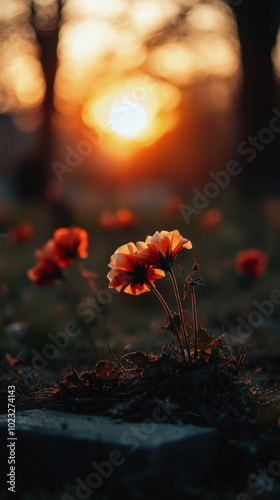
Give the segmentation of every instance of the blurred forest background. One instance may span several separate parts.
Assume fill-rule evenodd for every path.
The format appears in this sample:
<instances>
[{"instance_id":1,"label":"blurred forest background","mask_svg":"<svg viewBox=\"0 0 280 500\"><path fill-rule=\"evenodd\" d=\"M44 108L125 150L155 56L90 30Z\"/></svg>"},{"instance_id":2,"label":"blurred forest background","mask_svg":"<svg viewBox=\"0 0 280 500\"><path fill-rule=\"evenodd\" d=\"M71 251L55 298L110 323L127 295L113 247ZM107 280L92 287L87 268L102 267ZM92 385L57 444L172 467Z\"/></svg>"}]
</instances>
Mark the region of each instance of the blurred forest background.
<instances>
[{"instance_id":1,"label":"blurred forest background","mask_svg":"<svg viewBox=\"0 0 280 500\"><path fill-rule=\"evenodd\" d=\"M0 19L0 234L1 334L4 346L15 355L31 356L30 348L40 350L46 344L48 332L62 331L69 320L77 320L83 333L68 345L72 364L99 359L108 343L117 350L128 344L146 349L161 345L169 336L155 330L164 316L150 293L137 298L113 295L112 303L100 311L89 325L77 313L77 304L92 292L78 282L75 267L68 270L70 286L56 285L35 289L26 276L26 270L34 265L34 250L42 246L57 227L77 225L89 231L90 247L87 267L98 274L96 282L100 289L106 289L109 257L119 245L142 239L158 230L177 229L194 244L192 254L180 256L180 262L188 273L195 258L200 264L200 272L207 286L198 293L200 322L216 335L231 330L236 341L237 316L247 317L254 307L251 301L266 299L279 284L280 175L279 170L280 149L279 132L269 132L271 119L276 116L275 127L280 125L279 79L280 75L280 3L273 0L207 0L35 0L10 0L1 4ZM194 189L202 192L212 178L208 173L223 171L230 160L239 161L243 171L186 222L180 210L181 203L193 207ZM279 354L279 311L275 310L273 316L265 319L248 340L254 345L252 356L261 353ZM240 276L236 271L237 252L256 247L268 257L267 273L260 276ZM66 353L61 351L54 363L65 362ZM170 294L166 283L159 283L164 293ZM244 152L251 147L254 154Z\"/></svg>"}]
</instances>

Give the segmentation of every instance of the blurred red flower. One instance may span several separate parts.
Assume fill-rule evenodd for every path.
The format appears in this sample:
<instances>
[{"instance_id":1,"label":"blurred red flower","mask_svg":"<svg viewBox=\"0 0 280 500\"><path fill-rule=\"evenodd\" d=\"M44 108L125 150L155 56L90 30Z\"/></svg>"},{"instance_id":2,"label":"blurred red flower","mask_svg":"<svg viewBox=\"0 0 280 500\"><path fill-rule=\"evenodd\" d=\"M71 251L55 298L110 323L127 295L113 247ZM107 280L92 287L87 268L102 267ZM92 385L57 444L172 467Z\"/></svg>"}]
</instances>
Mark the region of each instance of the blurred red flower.
<instances>
[{"instance_id":1,"label":"blurred red flower","mask_svg":"<svg viewBox=\"0 0 280 500\"><path fill-rule=\"evenodd\" d=\"M200 226L203 230L211 232L212 231L218 231L221 227L223 216L221 210L217 208L212 208L201 214L199 220Z\"/></svg>"},{"instance_id":2,"label":"blurred red flower","mask_svg":"<svg viewBox=\"0 0 280 500\"><path fill-rule=\"evenodd\" d=\"M55 231L53 236L56 247L56 253L60 268L64 268L78 258L86 258L88 255L88 235L87 231L78 227L71 227L69 228L60 228Z\"/></svg>"},{"instance_id":3,"label":"blurred red flower","mask_svg":"<svg viewBox=\"0 0 280 500\"><path fill-rule=\"evenodd\" d=\"M116 231L118 227L118 220L116 214L115 215L112 211L106 210L100 214L98 221L98 224L101 229L105 231Z\"/></svg>"},{"instance_id":4,"label":"blurred red flower","mask_svg":"<svg viewBox=\"0 0 280 500\"><path fill-rule=\"evenodd\" d=\"M265 274L268 260L266 254L257 249L248 249L238 253L236 257L236 271L241 274L248 274L254 277L261 277Z\"/></svg>"},{"instance_id":5,"label":"blurred red flower","mask_svg":"<svg viewBox=\"0 0 280 500\"><path fill-rule=\"evenodd\" d=\"M172 218L170 217L178 216L180 212L179 210L179 206L183 203L182 197L176 194L175 195L171 195L167 200L163 208L163 214L166 216Z\"/></svg>"},{"instance_id":6,"label":"blurred red flower","mask_svg":"<svg viewBox=\"0 0 280 500\"><path fill-rule=\"evenodd\" d=\"M173 262L176 258L178 254L183 248L188 249L192 249L192 243L187 239L182 237L178 230L168 232L168 231L157 232L152 236L148 236L145 242L137 242L137 256L140 260L153 267L165 271L171 271Z\"/></svg>"},{"instance_id":7,"label":"blurred red flower","mask_svg":"<svg viewBox=\"0 0 280 500\"><path fill-rule=\"evenodd\" d=\"M109 264L110 270L107 276L110 282L109 288L115 288L118 292L124 292L129 294L138 295L142 293L150 291L149 283L153 284L156 278L157 279L163 278L165 275L163 271L153 269L140 260L136 256L137 248L134 243L131 242L118 248L112 256Z\"/></svg>"},{"instance_id":8,"label":"blurred red flower","mask_svg":"<svg viewBox=\"0 0 280 500\"><path fill-rule=\"evenodd\" d=\"M8 241L11 243L15 244L29 241L33 238L34 234L34 229L33 225L29 222L25 221L13 228L8 232Z\"/></svg>"},{"instance_id":9,"label":"blurred red flower","mask_svg":"<svg viewBox=\"0 0 280 500\"><path fill-rule=\"evenodd\" d=\"M103 211L100 215L98 220L98 224L101 229L105 231L116 231L133 227L137 224L137 218L132 211L127 208L123 207L118 209L116 213L112 211L108 210Z\"/></svg>"},{"instance_id":10,"label":"blurred red flower","mask_svg":"<svg viewBox=\"0 0 280 500\"><path fill-rule=\"evenodd\" d=\"M121 208L116 212L117 222L118 220L118 225L120 229L125 229L133 227L137 224L137 220L136 216L132 213L132 211L127 208Z\"/></svg>"},{"instance_id":11,"label":"blurred red flower","mask_svg":"<svg viewBox=\"0 0 280 500\"><path fill-rule=\"evenodd\" d=\"M35 259L37 263L35 267L28 270L27 274L30 280L34 282L37 286L41 286L60 281L62 278L62 274L61 269L59 265L57 253L57 247L55 241L51 239L39 250L35 250Z\"/></svg>"}]
</instances>

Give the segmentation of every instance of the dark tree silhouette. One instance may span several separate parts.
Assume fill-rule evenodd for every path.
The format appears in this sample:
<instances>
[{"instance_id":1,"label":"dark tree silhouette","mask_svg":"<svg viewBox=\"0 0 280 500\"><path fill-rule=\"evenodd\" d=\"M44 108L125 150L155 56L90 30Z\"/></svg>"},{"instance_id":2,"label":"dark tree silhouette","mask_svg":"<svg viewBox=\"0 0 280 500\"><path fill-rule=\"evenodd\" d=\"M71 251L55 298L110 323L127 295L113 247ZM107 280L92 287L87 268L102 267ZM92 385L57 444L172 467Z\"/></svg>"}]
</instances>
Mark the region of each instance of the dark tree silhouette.
<instances>
[{"instance_id":1,"label":"dark tree silhouette","mask_svg":"<svg viewBox=\"0 0 280 500\"><path fill-rule=\"evenodd\" d=\"M279 93L274 76L271 52L275 44L280 18L280 3L273 0L242 0L238 2L231 1L227 2L232 6L237 22L242 52L243 72L243 85L241 107L242 119L240 141L246 140L250 136L258 136L260 130L267 127L273 115L272 109L277 106L277 90ZM277 160L279 156L279 138L275 137L274 141L266 146L262 151L257 152L256 158L249 164L244 155L244 172L242 176L244 189L247 194L254 194L261 189L265 192L265 190L279 190L279 179Z\"/></svg>"},{"instance_id":2,"label":"dark tree silhouette","mask_svg":"<svg viewBox=\"0 0 280 500\"><path fill-rule=\"evenodd\" d=\"M37 133L37 140L35 149L27 156L21 160L18 166L18 183L20 194L23 198L35 198L42 199L49 174L52 157L53 141L51 119L52 119L53 107L54 83L57 65L57 49L62 7L62 0L57 0L57 8L55 20L52 15L49 19L45 13L43 25L37 10L35 2L31 0L30 9L30 21L36 34L37 42L40 49L40 58L45 78L46 88L44 99L42 106L42 123L40 128Z\"/></svg>"}]
</instances>

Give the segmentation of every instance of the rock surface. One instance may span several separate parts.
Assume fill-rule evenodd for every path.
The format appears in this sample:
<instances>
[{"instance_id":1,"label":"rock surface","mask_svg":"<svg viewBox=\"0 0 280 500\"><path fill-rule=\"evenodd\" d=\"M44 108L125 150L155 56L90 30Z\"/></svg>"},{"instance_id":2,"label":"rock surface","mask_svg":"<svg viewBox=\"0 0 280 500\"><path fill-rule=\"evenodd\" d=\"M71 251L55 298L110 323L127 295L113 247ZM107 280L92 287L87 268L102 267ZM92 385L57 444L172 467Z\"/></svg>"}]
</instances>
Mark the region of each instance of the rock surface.
<instances>
[{"instance_id":1,"label":"rock surface","mask_svg":"<svg viewBox=\"0 0 280 500\"><path fill-rule=\"evenodd\" d=\"M154 498L158 490L176 491L184 496L190 487L196 488L209 477L217 462L221 449L221 437L216 429L157 422L152 418L139 423L121 422L104 417L62 413L55 411L31 410L17 413L16 418L16 482L18 491L26 491L32 487L50 491L60 488L65 492L61 498L68 500L72 498L119 498L116 494L130 498L148 498L150 493ZM1 462L7 464L7 415L1 415L0 420ZM69 497L66 492L73 495Z\"/></svg>"}]
</instances>

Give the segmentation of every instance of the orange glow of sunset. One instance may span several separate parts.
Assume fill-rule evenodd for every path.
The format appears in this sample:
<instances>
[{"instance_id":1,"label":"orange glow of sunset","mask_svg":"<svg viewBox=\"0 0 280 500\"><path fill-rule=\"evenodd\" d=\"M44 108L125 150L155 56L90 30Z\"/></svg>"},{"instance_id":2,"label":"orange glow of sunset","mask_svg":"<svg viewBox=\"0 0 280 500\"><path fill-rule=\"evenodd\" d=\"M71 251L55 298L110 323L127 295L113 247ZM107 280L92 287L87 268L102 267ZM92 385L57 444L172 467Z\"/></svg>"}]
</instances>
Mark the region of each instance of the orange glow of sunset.
<instances>
[{"instance_id":1,"label":"orange glow of sunset","mask_svg":"<svg viewBox=\"0 0 280 500\"><path fill-rule=\"evenodd\" d=\"M220 0L213 0L206 3L197 0L84 0L67 0L63 5L57 50L58 60L54 86L54 112L52 116L52 123L57 132L74 130L81 126L81 121L90 128L99 130L104 138L100 147L116 155L152 144L176 127L184 115L179 105L187 102L188 89L198 81L208 82L205 94L211 97L211 104L221 110L230 104L240 67L240 55L235 21L230 9ZM30 20L30 4L25 0L12 0L4 5L0 17L6 26L0 51L0 74L3 83L0 87L0 111L11 110L20 115L17 124L24 121L25 111L31 111L32 123L36 123L35 112L39 113L46 89L40 58L40 50ZM53 0L36 0L40 29L49 29L56 18L54 8L57 3ZM186 16L180 15L181 9L186 9Z\"/></svg>"},{"instance_id":2,"label":"orange glow of sunset","mask_svg":"<svg viewBox=\"0 0 280 500\"><path fill-rule=\"evenodd\" d=\"M147 123L147 114L144 108L140 104L135 101L129 100L125 100L122 102L120 102L113 105L110 111L110 122L114 131L115 131L120 135L126 137L132 137L138 135L145 127Z\"/></svg>"},{"instance_id":3,"label":"orange glow of sunset","mask_svg":"<svg viewBox=\"0 0 280 500\"><path fill-rule=\"evenodd\" d=\"M82 110L82 118L85 124L90 128L98 129L103 134L104 138L102 145L105 149L117 148L121 141L123 150L131 150L140 145L147 145L154 142L173 127L176 121L176 110L180 102L180 93L175 86L162 81L153 79L147 75L140 74L134 78L109 87L106 92L87 101Z\"/></svg>"}]
</instances>

